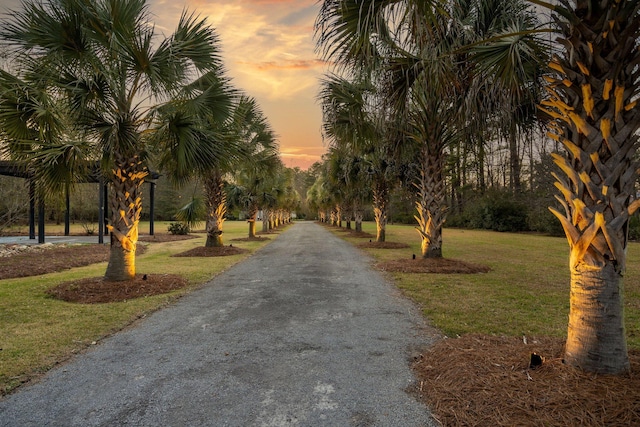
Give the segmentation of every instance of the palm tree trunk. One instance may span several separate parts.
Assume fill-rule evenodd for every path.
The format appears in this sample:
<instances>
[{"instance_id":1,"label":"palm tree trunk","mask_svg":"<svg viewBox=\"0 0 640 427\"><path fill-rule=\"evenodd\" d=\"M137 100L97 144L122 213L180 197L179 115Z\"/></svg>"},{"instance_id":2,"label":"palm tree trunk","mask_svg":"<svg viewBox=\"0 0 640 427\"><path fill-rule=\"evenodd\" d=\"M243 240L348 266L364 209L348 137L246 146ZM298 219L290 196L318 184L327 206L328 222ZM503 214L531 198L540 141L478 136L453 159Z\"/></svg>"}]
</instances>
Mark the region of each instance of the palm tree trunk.
<instances>
[{"instance_id":1,"label":"palm tree trunk","mask_svg":"<svg viewBox=\"0 0 640 427\"><path fill-rule=\"evenodd\" d=\"M623 284L622 277L616 272L612 263L608 263L601 270L595 270L589 266L582 265L571 270L571 287L570 310L567 339L564 358L565 362L591 372L614 373L619 372L621 365L626 370L629 365L624 325L622 299Z\"/></svg>"},{"instance_id":2,"label":"palm tree trunk","mask_svg":"<svg viewBox=\"0 0 640 427\"><path fill-rule=\"evenodd\" d=\"M224 217L227 211L226 198L222 176L218 171L214 171L204 179L204 193L206 198L208 211L206 227L207 237L205 247L223 247L224 245L222 236L223 230Z\"/></svg>"},{"instance_id":3,"label":"palm tree trunk","mask_svg":"<svg viewBox=\"0 0 640 427\"><path fill-rule=\"evenodd\" d=\"M360 201L358 201L354 203L353 214L353 216L355 224L355 231L358 232L362 232L362 223L364 215L363 209L361 204Z\"/></svg>"},{"instance_id":4,"label":"palm tree trunk","mask_svg":"<svg viewBox=\"0 0 640 427\"><path fill-rule=\"evenodd\" d=\"M269 226L270 220L269 222L269 217L271 210L265 208L263 209L262 224L262 232L265 233L269 231Z\"/></svg>"},{"instance_id":5,"label":"palm tree trunk","mask_svg":"<svg viewBox=\"0 0 640 427\"><path fill-rule=\"evenodd\" d=\"M249 207L248 214L249 234L249 238L255 238L256 236L256 219L257 215L258 207L254 205L253 205Z\"/></svg>"},{"instance_id":6,"label":"palm tree trunk","mask_svg":"<svg viewBox=\"0 0 640 427\"><path fill-rule=\"evenodd\" d=\"M377 231L376 242L385 242L386 238L387 209L389 198L387 183L383 179L379 179L374 183L373 196L373 208Z\"/></svg>"},{"instance_id":7,"label":"palm tree trunk","mask_svg":"<svg viewBox=\"0 0 640 427\"><path fill-rule=\"evenodd\" d=\"M416 205L418 213L415 217L418 223L417 229L421 237L421 256L424 258L438 258L442 257L442 229L446 216L446 206L444 202L446 189L442 178L444 167L444 157L440 150L435 150L424 155L424 161L419 180L415 185L418 190Z\"/></svg>"},{"instance_id":8,"label":"palm tree trunk","mask_svg":"<svg viewBox=\"0 0 640 427\"><path fill-rule=\"evenodd\" d=\"M110 281L121 281L134 279L136 274L135 263L135 256L138 237L138 226L142 209L141 187L148 172L136 155L125 160L123 155L117 152L114 154L115 160L115 167L111 180L112 190L109 199L111 216L110 223L107 227L111 233L109 262L104 278Z\"/></svg>"}]
</instances>

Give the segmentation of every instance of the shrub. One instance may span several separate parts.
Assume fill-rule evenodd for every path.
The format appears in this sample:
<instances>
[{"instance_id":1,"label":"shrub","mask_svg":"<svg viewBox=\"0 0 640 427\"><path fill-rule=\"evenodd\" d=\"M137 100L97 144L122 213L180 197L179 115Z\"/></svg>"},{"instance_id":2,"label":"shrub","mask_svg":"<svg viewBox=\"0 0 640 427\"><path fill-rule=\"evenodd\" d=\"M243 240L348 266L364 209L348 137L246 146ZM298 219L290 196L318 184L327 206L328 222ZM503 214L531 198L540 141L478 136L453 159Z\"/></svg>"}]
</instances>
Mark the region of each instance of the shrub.
<instances>
[{"instance_id":1,"label":"shrub","mask_svg":"<svg viewBox=\"0 0 640 427\"><path fill-rule=\"evenodd\" d=\"M176 235L185 235L189 234L190 230L188 224L184 223L176 222L178 223L170 223L168 227L168 230L171 234Z\"/></svg>"}]
</instances>

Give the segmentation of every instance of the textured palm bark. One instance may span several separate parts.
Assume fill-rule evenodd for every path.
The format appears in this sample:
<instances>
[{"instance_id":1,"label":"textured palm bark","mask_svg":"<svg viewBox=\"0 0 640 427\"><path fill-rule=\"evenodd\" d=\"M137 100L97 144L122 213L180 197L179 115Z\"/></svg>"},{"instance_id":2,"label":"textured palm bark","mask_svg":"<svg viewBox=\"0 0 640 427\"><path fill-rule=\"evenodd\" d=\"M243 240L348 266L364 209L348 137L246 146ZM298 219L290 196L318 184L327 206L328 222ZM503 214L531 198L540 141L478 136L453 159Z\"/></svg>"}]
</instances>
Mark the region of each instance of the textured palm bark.
<instances>
[{"instance_id":1,"label":"textured palm bark","mask_svg":"<svg viewBox=\"0 0 640 427\"><path fill-rule=\"evenodd\" d=\"M136 274L135 261L135 256L138 237L138 227L142 208L141 187L148 172L137 156L126 158L119 153L115 153L115 163L111 178L109 204L111 216L108 228L111 234L109 262L105 274L105 279L111 281L121 281L134 279Z\"/></svg>"},{"instance_id":2,"label":"textured palm bark","mask_svg":"<svg viewBox=\"0 0 640 427\"><path fill-rule=\"evenodd\" d=\"M275 228L276 227L275 218L275 212L274 214L271 210L269 213L269 230L271 230Z\"/></svg>"},{"instance_id":3,"label":"textured palm bark","mask_svg":"<svg viewBox=\"0 0 640 427\"><path fill-rule=\"evenodd\" d=\"M564 210L550 209L563 225L570 249L571 293L569 329L564 358L568 363L589 371L617 374L628 371L629 365L623 320L623 277L625 270L629 219L639 207L640 200L635 199L634 184L637 178L638 161L634 160L638 142L636 132L640 124L640 115L636 103L638 92L640 53L637 47L640 23L638 2L607 0L598 3L578 0L570 22L561 24L564 39L559 40L565 48L565 55L553 57L550 67L558 73L548 80L548 99L542 103L544 110L555 120L551 123L549 136L563 144L566 149L565 156L555 155L553 159L563 173L555 175L561 196L556 196Z\"/></svg>"},{"instance_id":4,"label":"textured palm bark","mask_svg":"<svg viewBox=\"0 0 640 427\"><path fill-rule=\"evenodd\" d=\"M224 190L224 182L220 173L216 171L213 172L204 179L204 193L206 200L208 212L206 226L207 237L205 247L224 247L223 237L223 226L225 219L225 215L227 211L226 200L226 194Z\"/></svg>"},{"instance_id":5,"label":"textured palm bark","mask_svg":"<svg viewBox=\"0 0 640 427\"><path fill-rule=\"evenodd\" d=\"M442 257L442 229L446 216L445 191L444 180L442 179L444 167L444 157L441 152L430 152L425 154L420 177L415 184L418 190L416 205L418 213L415 217L418 223L417 229L421 237L421 256L424 258L438 258Z\"/></svg>"},{"instance_id":6,"label":"textured palm bark","mask_svg":"<svg viewBox=\"0 0 640 427\"><path fill-rule=\"evenodd\" d=\"M267 233L270 229L270 220L269 218L271 214L271 210L267 209L263 209L262 226L262 231Z\"/></svg>"},{"instance_id":7,"label":"textured palm bark","mask_svg":"<svg viewBox=\"0 0 640 427\"><path fill-rule=\"evenodd\" d=\"M258 209L258 206L255 204L251 204L248 210L248 217L247 221L249 226L248 235L249 238L255 238L256 236L256 221Z\"/></svg>"},{"instance_id":8,"label":"textured palm bark","mask_svg":"<svg viewBox=\"0 0 640 427\"><path fill-rule=\"evenodd\" d=\"M619 372L621 366L628 370L627 349L623 313L623 287L622 280L612 263L607 263L603 268L594 270L589 266L582 264L571 271L571 307L568 326L568 336L566 344L564 358L565 362L591 372L612 373Z\"/></svg>"},{"instance_id":9,"label":"textured palm bark","mask_svg":"<svg viewBox=\"0 0 640 427\"><path fill-rule=\"evenodd\" d=\"M364 216L364 210L360 201L356 201L358 202L354 202L353 209L353 216L355 224L355 231L358 232L362 232L362 223Z\"/></svg>"},{"instance_id":10,"label":"textured palm bark","mask_svg":"<svg viewBox=\"0 0 640 427\"><path fill-rule=\"evenodd\" d=\"M389 201L389 193L387 183L383 180L379 180L374 183L373 194L373 208L376 225L376 242L385 242L386 238L387 213L387 209Z\"/></svg>"}]
</instances>

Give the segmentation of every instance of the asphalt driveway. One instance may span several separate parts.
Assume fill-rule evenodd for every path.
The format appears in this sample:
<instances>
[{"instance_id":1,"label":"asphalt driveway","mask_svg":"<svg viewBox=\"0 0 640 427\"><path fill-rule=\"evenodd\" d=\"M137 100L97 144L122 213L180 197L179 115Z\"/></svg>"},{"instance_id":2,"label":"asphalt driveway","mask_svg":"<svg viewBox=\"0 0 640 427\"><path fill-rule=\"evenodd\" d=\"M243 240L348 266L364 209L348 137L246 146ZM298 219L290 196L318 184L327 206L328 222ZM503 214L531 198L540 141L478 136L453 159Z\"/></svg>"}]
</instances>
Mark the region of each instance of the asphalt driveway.
<instances>
[{"instance_id":1,"label":"asphalt driveway","mask_svg":"<svg viewBox=\"0 0 640 427\"><path fill-rule=\"evenodd\" d=\"M427 409L404 390L415 381L408 365L412 350L427 345L430 339L416 307L402 297L396 289L370 267L370 259L317 224L304 222L291 226L271 244L171 306L153 314L134 327L106 339L86 353L51 371L37 383L24 387L0 402L0 426L426 426L435 425Z\"/></svg>"}]
</instances>

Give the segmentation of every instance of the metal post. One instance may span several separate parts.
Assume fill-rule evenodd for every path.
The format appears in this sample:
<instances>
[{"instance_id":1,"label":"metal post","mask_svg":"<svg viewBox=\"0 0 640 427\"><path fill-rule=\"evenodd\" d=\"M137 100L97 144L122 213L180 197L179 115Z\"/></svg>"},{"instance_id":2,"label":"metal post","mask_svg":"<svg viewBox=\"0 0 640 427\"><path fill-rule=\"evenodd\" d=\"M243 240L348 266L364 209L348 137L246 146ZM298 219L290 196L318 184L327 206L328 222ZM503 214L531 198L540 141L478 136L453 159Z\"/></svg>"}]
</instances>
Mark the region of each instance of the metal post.
<instances>
[{"instance_id":1,"label":"metal post","mask_svg":"<svg viewBox=\"0 0 640 427\"><path fill-rule=\"evenodd\" d=\"M29 239L33 240L36 238L35 225L35 184L33 179L29 179Z\"/></svg>"},{"instance_id":2,"label":"metal post","mask_svg":"<svg viewBox=\"0 0 640 427\"><path fill-rule=\"evenodd\" d=\"M38 243L45 243L45 209L44 196L39 194L38 199Z\"/></svg>"},{"instance_id":3,"label":"metal post","mask_svg":"<svg viewBox=\"0 0 640 427\"><path fill-rule=\"evenodd\" d=\"M156 186L155 182L150 182L150 218L149 233L152 237L154 234L154 214L155 194L155 186Z\"/></svg>"},{"instance_id":4,"label":"metal post","mask_svg":"<svg viewBox=\"0 0 640 427\"><path fill-rule=\"evenodd\" d=\"M105 193L103 190L103 180L104 179L100 178L98 187L99 191L99 216L98 221L99 241L100 245L104 243L105 220L105 196L104 198Z\"/></svg>"},{"instance_id":5,"label":"metal post","mask_svg":"<svg viewBox=\"0 0 640 427\"><path fill-rule=\"evenodd\" d=\"M70 232L70 194L69 185L66 185L65 188L66 205L65 218L65 229L64 234L65 236L69 236Z\"/></svg>"}]
</instances>

